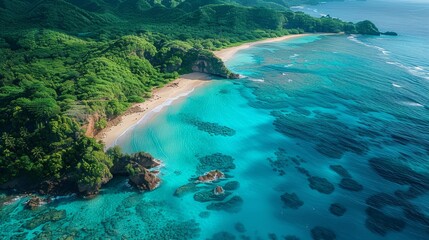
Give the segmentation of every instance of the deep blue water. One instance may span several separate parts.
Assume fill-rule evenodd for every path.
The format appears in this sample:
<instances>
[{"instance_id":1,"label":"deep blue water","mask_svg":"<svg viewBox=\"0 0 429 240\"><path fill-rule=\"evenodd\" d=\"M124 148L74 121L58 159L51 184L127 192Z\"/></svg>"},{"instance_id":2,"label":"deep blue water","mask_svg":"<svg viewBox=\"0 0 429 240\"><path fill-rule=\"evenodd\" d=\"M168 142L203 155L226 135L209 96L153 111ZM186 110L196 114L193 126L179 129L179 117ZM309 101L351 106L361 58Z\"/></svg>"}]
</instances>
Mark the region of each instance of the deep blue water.
<instances>
[{"instance_id":1,"label":"deep blue water","mask_svg":"<svg viewBox=\"0 0 429 240\"><path fill-rule=\"evenodd\" d=\"M157 190L144 194L136 192L128 186L125 179L117 179L110 183L97 198L89 201L79 200L74 197L59 199L37 212L23 210L24 198L2 207L0 214L0 238L33 238L43 232L47 238L57 238L72 235L77 239L209 239L285 239L312 239L312 234L329 239L335 235L336 239L429 239L429 53L426 38L429 34L424 22L428 22L429 5L421 3L368 1L359 2L331 3L309 8L351 21L369 19L375 22L382 31L393 30L399 33L399 37L329 36L309 36L285 42L259 45L240 52L226 64L234 71L243 75L243 79L234 81L215 79L205 87L197 89L185 99L175 103L143 126L138 126L117 141L127 152L148 151L165 163L161 173L162 183ZM65 211L66 219L41 225L32 230L25 229L25 224L51 209ZM195 177L212 168L222 169L228 177L216 183L192 185ZM230 187L237 183L239 188L225 191L228 195L223 201L196 202L202 194L210 192L217 186ZM341 217L330 213L331 204L339 205L346 210ZM174 197L175 189L190 183L189 191ZM385 7L383 13L376 10Z\"/></svg>"}]
</instances>

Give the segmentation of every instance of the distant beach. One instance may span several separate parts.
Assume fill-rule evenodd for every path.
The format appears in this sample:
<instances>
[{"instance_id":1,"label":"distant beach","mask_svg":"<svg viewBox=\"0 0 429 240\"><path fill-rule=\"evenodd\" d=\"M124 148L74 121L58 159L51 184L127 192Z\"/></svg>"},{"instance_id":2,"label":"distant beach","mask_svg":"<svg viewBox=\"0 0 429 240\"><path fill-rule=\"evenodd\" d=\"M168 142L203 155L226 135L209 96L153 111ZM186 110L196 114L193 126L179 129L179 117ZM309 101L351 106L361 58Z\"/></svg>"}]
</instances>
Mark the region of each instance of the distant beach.
<instances>
[{"instance_id":1,"label":"distant beach","mask_svg":"<svg viewBox=\"0 0 429 240\"><path fill-rule=\"evenodd\" d=\"M96 135L95 138L102 141L106 146L108 148L114 146L118 138L137 124L141 123L141 121L148 121L161 111L161 108L171 104L171 102L185 96L197 88L210 82L210 76L206 74L194 72L195 73L186 74L164 86L164 87L153 90L151 98L142 103L137 103L129 109L136 109L117 118L113 121L109 122L108 126ZM253 46L259 44L276 42L289 40L295 38L308 36L313 34L294 34L285 36L257 41L243 44L238 46L227 48L214 52L214 54L225 62L231 58L239 51Z\"/></svg>"}]
</instances>

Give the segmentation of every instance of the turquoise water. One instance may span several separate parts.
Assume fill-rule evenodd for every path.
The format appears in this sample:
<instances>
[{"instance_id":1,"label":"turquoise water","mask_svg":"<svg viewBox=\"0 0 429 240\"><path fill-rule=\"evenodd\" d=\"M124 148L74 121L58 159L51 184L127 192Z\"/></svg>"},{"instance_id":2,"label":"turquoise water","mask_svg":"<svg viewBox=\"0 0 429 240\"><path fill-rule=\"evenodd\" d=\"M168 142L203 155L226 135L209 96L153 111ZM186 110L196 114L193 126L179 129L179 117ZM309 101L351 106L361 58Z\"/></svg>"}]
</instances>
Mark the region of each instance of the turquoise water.
<instances>
[{"instance_id":1,"label":"turquoise water","mask_svg":"<svg viewBox=\"0 0 429 240\"><path fill-rule=\"evenodd\" d=\"M259 45L240 52L226 64L234 71L243 75L243 79L234 81L217 79L167 108L144 126L137 126L117 140L126 152L147 151L166 164L161 170L162 183L156 191L141 194L128 186L126 179L116 179L107 185L96 199L80 200L73 196L58 199L35 212L23 210L24 197L0 208L0 238L33 238L37 236L53 239L70 236L80 239L232 239L287 239L312 239L312 234L323 232L326 240L334 233L337 239L429 239L429 107L428 86L429 54L425 37L429 36L429 31L420 25L413 28L400 21L391 22L391 18L403 19L413 4L399 2L396 9L387 10L384 22L382 16L371 15L371 11L360 11L361 17L374 17L380 26L399 32L399 37L325 36L311 36L285 42ZM238 188L226 191L228 196L221 201L198 202L193 197L212 191L218 184L226 188L237 182ZM211 168L219 168L227 174L227 178L216 183L192 185L196 177ZM52 210L65 211L65 219L41 224L30 231L27 223ZM331 6L351 18L353 9L341 4L357 4L347 2L321 5L321 9ZM333 215L329 209L334 202L347 209L342 216ZM428 5L415 4L414 9L422 12L416 18L429 16ZM367 1L358 6L363 9L377 8L377 2ZM285 193L298 196L299 201L281 201ZM188 192L175 196L176 189L190 183ZM338 164L349 173L340 172Z\"/></svg>"}]
</instances>

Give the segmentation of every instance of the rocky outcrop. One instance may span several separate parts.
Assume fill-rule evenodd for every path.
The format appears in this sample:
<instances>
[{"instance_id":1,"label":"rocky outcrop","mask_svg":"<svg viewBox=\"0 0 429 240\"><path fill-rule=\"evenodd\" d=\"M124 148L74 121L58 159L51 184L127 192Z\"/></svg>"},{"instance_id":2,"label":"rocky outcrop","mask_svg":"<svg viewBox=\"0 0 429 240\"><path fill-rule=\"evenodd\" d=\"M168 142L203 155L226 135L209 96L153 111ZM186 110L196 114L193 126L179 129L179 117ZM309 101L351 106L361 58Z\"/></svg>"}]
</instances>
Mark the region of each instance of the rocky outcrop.
<instances>
[{"instance_id":1,"label":"rocky outcrop","mask_svg":"<svg viewBox=\"0 0 429 240\"><path fill-rule=\"evenodd\" d=\"M225 193L224 189L220 186L217 186L213 191L215 195L223 195Z\"/></svg>"},{"instance_id":2,"label":"rocky outcrop","mask_svg":"<svg viewBox=\"0 0 429 240\"><path fill-rule=\"evenodd\" d=\"M222 77L224 78L237 79L239 78L239 75L233 73L227 69L222 60L215 56L212 52L206 50L192 49L187 52L187 56L182 64L182 68L186 69L189 71L200 72Z\"/></svg>"},{"instance_id":3,"label":"rocky outcrop","mask_svg":"<svg viewBox=\"0 0 429 240\"><path fill-rule=\"evenodd\" d=\"M197 181L200 182L212 182L225 177L224 173L218 170L213 170L203 175L198 177Z\"/></svg>"},{"instance_id":4,"label":"rocky outcrop","mask_svg":"<svg viewBox=\"0 0 429 240\"><path fill-rule=\"evenodd\" d=\"M131 176L130 176L129 180L130 184L136 187L140 190L147 191L151 191L158 187L160 180L157 176L148 170L144 168L143 168L141 172L138 173Z\"/></svg>"},{"instance_id":5,"label":"rocky outcrop","mask_svg":"<svg viewBox=\"0 0 429 240\"><path fill-rule=\"evenodd\" d=\"M36 196L33 196L29 201L28 200L26 204L25 205L25 209L34 210L35 210L43 203L42 199Z\"/></svg>"},{"instance_id":6,"label":"rocky outcrop","mask_svg":"<svg viewBox=\"0 0 429 240\"><path fill-rule=\"evenodd\" d=\"M112 178L112 174L111 176L110 172L106 172L104 177L103 177L99 183L92 184L82 183L78 183L78 188L79 194L86 198L92 198L96 196L98 194L101 187L103 185L110 181Z\"/></svg>"},{"instance_id":7,"label":"rocky outcrop","mask_svg":"<svg viewBox=\"0 0 429 240\"><path fill-rule=\"evenodd\" d=\"M113 166L110 170L112 174L117 175L129 175L129 169L126 168L129 164L143 168L150 169L158 166L162 163L160 161L154 158L151 154L143 152L140 152L129 155L125 155L115 162Z\"/></svg>"}]
</instances>

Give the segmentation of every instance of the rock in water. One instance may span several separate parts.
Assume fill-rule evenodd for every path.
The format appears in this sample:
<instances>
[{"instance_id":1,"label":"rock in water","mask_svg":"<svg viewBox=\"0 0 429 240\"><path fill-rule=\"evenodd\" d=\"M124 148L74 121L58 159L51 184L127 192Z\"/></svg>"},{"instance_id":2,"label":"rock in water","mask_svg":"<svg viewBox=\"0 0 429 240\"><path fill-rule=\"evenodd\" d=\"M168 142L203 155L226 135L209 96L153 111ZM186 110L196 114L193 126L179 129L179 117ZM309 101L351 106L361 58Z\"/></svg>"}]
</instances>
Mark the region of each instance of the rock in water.
<instances>
[{"instance_id":1,"label":"rock in water","mask_svg":"<svg viewBox=\"0 0 429 240\"><path fill-rule=\"evenodd\" d=\"M213 170L203 175L198 177L198 181L201 182L212 182L225 177L224 173L218 170Z\"/></svg>"},{"instance_id":2,"label":"rock in water","mask_svg":"<svg viewBox=\"0 0 429 240\"><path fill-rule=\"evenodd\" d=\"M319 226L315 226L311 231L311 235L314 240L332 240L336 239L336 234L331 230L324 227Z\"/></svg>"},{"instance_id":3,"label":"rock in water","mask_svg":"<svg viewBox=\"0 0 429 240\"><path fill-rule=\"evenodd\" d=\"M26 222L23 226L24 227L31 230L36 228L41 225L48 222L53 222L61 220L65 218L66 216L66 211L64 210L56 210L54 209L40 214L33 218L32 218Z\"/></svg>"},{"instance_id":4,"label":"rock in water","mask_svg":"<svg viewBox=\"0 0 429 240\"><path fill-rule=\"evenodd\" d=\"M222 201L232 193L217 194L213 191L202 191L204 192L199 192L194 195L194 200L199 202L218 201Z\"/></svg>"},{"instance_id":5,"label":"rock in water","mask_svg":"<svg viewBox=\"0 0 429 240\"><path fill-rule=\"evenodd\" d=\"M135 186L139 189L145 191L149 190L150 191L151 191L158 187L160 180L156 175L152 173L148 170L144 168L143 167L142 172L136 174L132 176L130 176L129 180L130 184Z\"/></svg>"},{"instance_id":6,"label":"rock in water","mask_svg":"<svg viewBox=\"0 0 429 240\"><path fill-rule=\"evenodd\" d=\"M297 209L303 205L305 203L301 200L300 200L298 196L294 193L286 193L282 195L281 194L281 199L285 205L286 206L289 208L293 209Z\"/></svg>"},{"instance_id":7,"label":"rock in water","mask_svg":"<svg viewBox=\"0 0 429 240\"><path fill-rule=\"evenodd\" d=\"M42 203L42 199L36 196L34 196L26 203L25 208L30 210L34 210L38 208Z\"/></svg>"},{"instance_id":8,"label":"rock in water","mask_svg":"<svg viewBox=\"0 0 429 240\"><path fill-rule=\"evenodd\" d=\"M307 179L309 180L309 185L311 189L314 189L321 193L327 194L331 194L334 190L335 188L333 184L329 182L326 178L316 177L311 177Z\"/></svg>"},{"instance_id":9,"label":"rock in water","mask_svg":"<svg viewBox=\"0 0 429 240\"><path fill-rule=\"evenodd\" d=\"M349 178L343 178L340 183L339 186L344 189L351 191L357 191L355 192L361 191L363 190L363 186L354 180Z\"/></svg>"},{"instance_id":10,"label":"rock in water","mask_svg":"<svg viewBox=\"0 0 429 240\"><path fill-rule=\"evenodd\" d=\"M199 188L196 183L188 183L188 184L178 187L175 191L174 196L179 197L181 197L187 194L187 193L191 193L195 192L199 190Z\"/></svg>"},{"instance_id":11,"label":"rock in water","mask_svg":"<svg viewBox=\"0 0 429 240\"><path fill-rule=\"evenodd\" d=\"M346 213L346 208L342 205L338 203L333 203L332 205L331 203L329 210L333 215L340 216L344 215L345 211Z\"/></svg>"},{"instance_id":12,"label":"rock in water","mask_svg":"<svg viewBox=\"0 0 429 240\"><path fill-rule=\"evenodd\" d=\"M223 195L225 193L224 189L220 186L218 186L213 190L215 195Z\"/></svg>"},{"instance_id":13,"label":"rock in water","mask_svg":"<svg viewBox=\"0 0 429 240\"><path fill-rule=\"evenodd\" d=\"M347 170L343 167L340 165L330 165L330 169L337 173L339 175L344 178L351 178L351 176Z\"/></svg>"}]
</instances>

